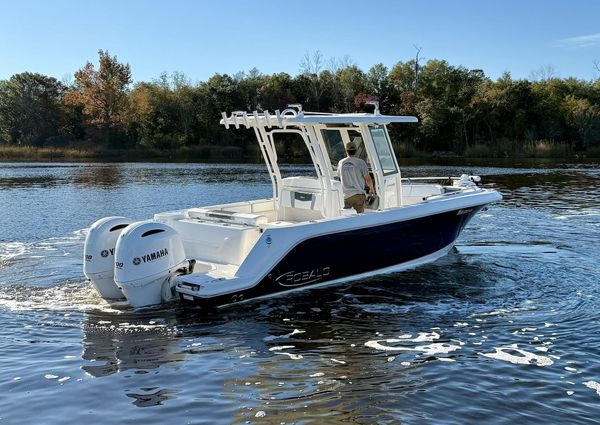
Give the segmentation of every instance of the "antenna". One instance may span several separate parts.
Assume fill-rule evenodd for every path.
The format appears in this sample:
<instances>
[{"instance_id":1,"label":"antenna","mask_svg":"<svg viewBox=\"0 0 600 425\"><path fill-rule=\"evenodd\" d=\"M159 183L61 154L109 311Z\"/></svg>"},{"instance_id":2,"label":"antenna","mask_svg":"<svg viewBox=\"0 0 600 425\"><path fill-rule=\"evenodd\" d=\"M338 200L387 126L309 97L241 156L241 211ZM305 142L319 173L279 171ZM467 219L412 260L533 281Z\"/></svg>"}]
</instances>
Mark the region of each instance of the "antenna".
<instances>
[{"instance_id":1,"label":"antenna","mask_svg":"<svg viewBox=\"0 0 600 425\"><path fill-rule=\"evenodd\" d=\"M373 105L374 107L374 111L373 115L380 115L379 105L379 101L375 100L373 100L365 102L366 105Z\"/></svg>"},{"instance_id":2,"label":"antenna","mask_svg":"<svg viewBox=\"0 0 600 425\"><path fill-rule=\"evenodd\" d=\"M303 110L302 108L302 104L298 103L293 103L295 104L288 104L287 107L289 108L293 108L297 109L298 113L301 114Z\"/></svg>"}]
</instances>

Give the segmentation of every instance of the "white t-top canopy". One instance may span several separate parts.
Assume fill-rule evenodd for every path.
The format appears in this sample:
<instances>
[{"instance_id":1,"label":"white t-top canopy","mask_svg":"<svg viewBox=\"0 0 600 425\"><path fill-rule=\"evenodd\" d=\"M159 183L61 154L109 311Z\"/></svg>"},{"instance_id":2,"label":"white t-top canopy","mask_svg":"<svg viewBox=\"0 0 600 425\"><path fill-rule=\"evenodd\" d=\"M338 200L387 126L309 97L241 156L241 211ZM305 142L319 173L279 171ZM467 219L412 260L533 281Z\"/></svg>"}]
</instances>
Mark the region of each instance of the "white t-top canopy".
<instances>
[{"instance_id":1,"label":"white t-top canopy","mask_svg":"<svg viewBox=\"0 0 600 425\"><path fill-rule=\"evenodd\" d=\"M413 116L391 116L376 114L359 113L341 114L335 114L313 113L287 109L283 112L275 111L275 114L270 114L268 111L260 112L255 111L251 113L243 111L238 111L234 112L229 116L224 112L222 113L223 119L219 122L226 127L233 126L238 129L240 125L247 128L258 127L278 127L282 128L288 125L342 124L378 124L401 123L415 123L419 120Z\"/></svg>"},{"instance_id":2,"label":"white t-top canopy","mask_svg":"<svg viewBox=\"0 0 600 425\"><path fill-rule=\"evenodd\" d=\"M335 114L333 115L301 115L291 118L286 118L286 122L290 124L312 124L316 123L331 124L356 123L370 123L377 124L400 123L415 123L419 120L413 116L391 116L367 114Z\"/></svg>"}]
</instances>

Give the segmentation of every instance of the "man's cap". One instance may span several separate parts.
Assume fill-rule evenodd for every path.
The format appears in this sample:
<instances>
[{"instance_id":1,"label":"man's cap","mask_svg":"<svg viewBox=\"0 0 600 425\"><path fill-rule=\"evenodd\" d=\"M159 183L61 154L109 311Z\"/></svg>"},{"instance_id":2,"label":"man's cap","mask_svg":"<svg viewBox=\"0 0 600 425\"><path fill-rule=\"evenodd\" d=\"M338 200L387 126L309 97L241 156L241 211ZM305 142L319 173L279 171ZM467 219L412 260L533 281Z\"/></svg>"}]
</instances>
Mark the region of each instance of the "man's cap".
<instances>
[{"instance_id":1,"label":"man's cap","mask_svg":"<svg viewBox=\"0 0 600 425\"><path fill-rule=\"evenodd\" d=\"M356 144L352 141L351 141L347 143L345 147L346 151L356 151L357 149L357 148Z\"/></svg>"}]
</instances>

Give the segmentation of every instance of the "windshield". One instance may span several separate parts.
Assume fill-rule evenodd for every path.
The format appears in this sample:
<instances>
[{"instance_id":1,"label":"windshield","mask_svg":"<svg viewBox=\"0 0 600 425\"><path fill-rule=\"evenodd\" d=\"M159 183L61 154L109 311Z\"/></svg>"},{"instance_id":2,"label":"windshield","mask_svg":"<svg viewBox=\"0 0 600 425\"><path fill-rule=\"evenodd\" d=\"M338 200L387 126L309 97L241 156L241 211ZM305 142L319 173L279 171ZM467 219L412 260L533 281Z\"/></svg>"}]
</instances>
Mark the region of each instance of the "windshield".
<instances>
[{"instance_id":1,"label":"windshield","mask_svg":"<svg viewBox=\"0 0 600 425\"><path fill-rule=\"evenodd\" d=\"M325 129L321 131L333 169L337 169L338 162L346 156L345 149L345 143L352 141L357 145L357 151L355 157L361 158L369 165L369 161L363 140L363 139L359 131L351 129Z\"/></svg>"},{"instance_id":2,"label":"windshield","mask_svg":"<svg viewBox=\"0 0 600 425\"><path fill-rule=\"evenodd\" d=\"M396 165L388 138L386 134L384 126L379 126L369 127L376 151L380 161L383 173L385 175L396 173L397 169Z\"/></svg>"},{"instance_id":3,"label":"windshield","mask_svg":"<svg viewBox=\"0 0 600 425\"><path fill-rule=\"evenodd\" d=\"M277 131L273 131L272 136L277 156L277 161L282 178L297 176L301 175L306 177L317 178L318 175L314 166L308 167L304 164L310 164L312 161L309 150L301 135L295 132Z\"/></svg>"}]
</instances>

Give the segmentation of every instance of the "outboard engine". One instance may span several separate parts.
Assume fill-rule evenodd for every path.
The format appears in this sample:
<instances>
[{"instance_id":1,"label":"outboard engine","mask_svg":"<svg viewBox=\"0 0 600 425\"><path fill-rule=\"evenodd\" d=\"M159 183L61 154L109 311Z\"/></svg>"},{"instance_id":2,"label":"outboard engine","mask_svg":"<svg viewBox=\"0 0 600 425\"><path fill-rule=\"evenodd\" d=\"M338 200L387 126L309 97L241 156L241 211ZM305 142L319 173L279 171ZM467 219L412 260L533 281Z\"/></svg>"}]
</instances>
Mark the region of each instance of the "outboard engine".
<instances>
[{"instance_id":1,"label":"outboard engine","mask_svg":"<svg viewBox=\"0 0 600 425\"><path fill-rule=\"evenodd\" d=\"M174 292L171 286L170 278L179 273L185 273L188 263L180 236L175 230L166 224L150 221L143 221L128 226L121 234L117 242L115 258L115 282L122 290L132 307L140 307L158 304L164 301L169 301L175 297Z\"/></svg>"},{"instance_id":2,"label":"outboard engine","mask_svg":"<svg viewBox=\"0 0 600 425\"><path fill-rule=\"evenodd\" d=\"M100 296L105 299L114 299L123 298L123 294L114 281L114 256L117 239L125 227L133 222L125 217L105 217L95 222L91 227L86 237L84 248L84 263L83 270L86 277L90 279Z\"/></svg>"}]
</instances>

